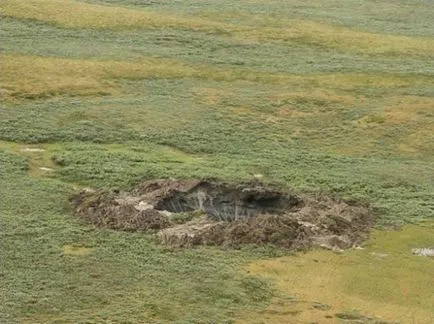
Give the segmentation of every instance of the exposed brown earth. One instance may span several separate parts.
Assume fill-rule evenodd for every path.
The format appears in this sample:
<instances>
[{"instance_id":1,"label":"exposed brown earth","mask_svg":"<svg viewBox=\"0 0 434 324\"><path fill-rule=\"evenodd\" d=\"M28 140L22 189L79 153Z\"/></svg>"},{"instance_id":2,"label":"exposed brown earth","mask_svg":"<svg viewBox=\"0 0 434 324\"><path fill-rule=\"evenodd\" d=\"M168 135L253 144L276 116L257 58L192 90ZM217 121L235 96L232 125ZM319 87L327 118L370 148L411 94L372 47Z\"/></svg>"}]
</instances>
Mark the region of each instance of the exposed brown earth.
<instances>
[{"instance_id":1,"label":"exposed brown earth","mask_svg":"<svg viewBox=\"0 0 434 324\"><path fill-rule=\"evenodd\" d=\"M118 191L95 191L87 189L75 195L72 200L76 214L97 226L126 231L144 231L156 233L160 243L168 247L191 247L197 245L215 245L227 247L237 247L244 244L270 244L291 249L308 249L314 246L320 246L328 249L339 250L358 245L366 239L373 224L373 218L368 208L360 204L351 203L321 195L311 196L299 196L287 191L282 191L272 187L263 185L257 181L235 185L211 180L171 180L155 180L144 182L130 192Z\"/></svg>"}]
</instances>

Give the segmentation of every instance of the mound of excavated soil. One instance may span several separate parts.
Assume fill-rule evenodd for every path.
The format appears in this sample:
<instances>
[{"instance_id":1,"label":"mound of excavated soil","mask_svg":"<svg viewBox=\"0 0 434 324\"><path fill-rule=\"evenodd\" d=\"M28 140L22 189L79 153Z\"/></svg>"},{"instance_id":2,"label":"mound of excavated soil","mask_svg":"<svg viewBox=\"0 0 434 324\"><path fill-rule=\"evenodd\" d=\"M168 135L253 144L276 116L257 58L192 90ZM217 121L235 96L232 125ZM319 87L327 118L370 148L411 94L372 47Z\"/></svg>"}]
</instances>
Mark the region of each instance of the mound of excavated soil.
<instances>
[{"instance_id":1,"label":"mound of excavated soil","mask_svg":"<svg viewBox=\"0 0 434 324\"><path fill-rule=\"evenodd\" d=\"M246 183L235 185L214 181L198 180L155 180L144 182L131 192L113 192L84 190L71 198L76 214L97 226L126 231L155 231L160 242L167 247L189 247L197 245L216 245L234 247L244 244L270 244L293 249L306 249L316 245L331 249L342 249L357 245L366 239L373 222L368 209L361 205L351 204L324 196L310 197L298 196L256 183ZM179 225L181 219L186 221Z\"/></svg>"}]
</instances>

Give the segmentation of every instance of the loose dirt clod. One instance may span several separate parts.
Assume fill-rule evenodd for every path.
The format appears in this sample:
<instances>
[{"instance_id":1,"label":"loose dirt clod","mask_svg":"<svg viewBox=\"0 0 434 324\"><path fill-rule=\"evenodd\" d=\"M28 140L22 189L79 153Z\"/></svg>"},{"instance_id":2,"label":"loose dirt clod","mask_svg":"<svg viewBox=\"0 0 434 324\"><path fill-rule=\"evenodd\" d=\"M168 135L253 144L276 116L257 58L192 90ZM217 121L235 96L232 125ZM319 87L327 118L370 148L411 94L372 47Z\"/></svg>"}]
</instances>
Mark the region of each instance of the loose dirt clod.
<instances>
[{"instance_id":1,"label":"loose dirt clod","mask_svg":"<svg viewBox=\"0 0 434 324\"><path fill-rule=\"evenodd\" d=\"M235 247L245 244L270 244L293 249L307 249L315 245L336 251L358 245L366 239L374 220L365 206L351 204L325 196L303 197L262 185L258 181L233 185L216 181L196 180L170 180L156 180L144 182L131 192L111 192L83 190L72 198L76 214L98 226L127 231L156 231L160 243L168 247L189 247L197 245L217 245L229 247Z\"/></svg>"}]
</instances>

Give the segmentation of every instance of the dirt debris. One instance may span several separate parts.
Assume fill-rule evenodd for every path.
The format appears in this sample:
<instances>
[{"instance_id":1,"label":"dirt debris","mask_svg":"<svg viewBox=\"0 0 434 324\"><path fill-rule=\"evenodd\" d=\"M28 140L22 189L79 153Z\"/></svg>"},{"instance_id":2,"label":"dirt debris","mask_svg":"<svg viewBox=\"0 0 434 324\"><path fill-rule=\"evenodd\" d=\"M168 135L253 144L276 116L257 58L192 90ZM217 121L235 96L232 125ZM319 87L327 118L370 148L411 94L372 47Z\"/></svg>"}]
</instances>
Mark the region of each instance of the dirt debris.
<instances>
[{"instance_id":1,"label":"dirt debris","mask_svg":"<svg viewBox=\"0 0 434 324\"><path fill-rule=\"evenodd\" d=\"M215 245L227 247L238 247L244 244L273 244L284 248L304 250L316 246L337 251L359 245L366 239L373 224L373 218L369 210L365 206L330 198L324 195L310 196L300 196L268 186L262 185L257 179L252 182L235 185L212 180L186 180L164 179L144 182L130 192L118 191L95 191L86 189L73 196L71 200L76 214L97 226L126 231L148 231L156 233L160 243L167 247L190 247L198 245ZM179 219L186 221L180 224Z\"/></svg>"},{"instance_id":2,"label":"dirt debris","mask_svg":"<svg viewBox=\"0 0 434 324\"><path fill-rule=\"evenodd\" d=\"M196 245L217 245L227 247L237 247L244 244L272 244L287 248L304 248L306 242L305 238L309 235L309 230L290 217L266 214L262 214L257 216L231 221L222 221L218 222L204 218L166 229L159 232L158 237L162 244L169 247L190 247Z\"/></svg>"},{"instance_id":3,"label":"dirt debris","mask_svg":"<svg viewBox=\"0 0 434 324\"><path fill-rule=\"evenodd\" d=\"M117 193L112 192L94 191L87 189L82 191L77 195L73 197L72 201L75 207L75 211L77 215L85 219L91 223L99 227L109 228L117 230L134 232L135 231L156 231L170 226L170 222L167 216L152 208L142 208L138 200L132 197L119 197Z\"/></svg>"}]
</instances>

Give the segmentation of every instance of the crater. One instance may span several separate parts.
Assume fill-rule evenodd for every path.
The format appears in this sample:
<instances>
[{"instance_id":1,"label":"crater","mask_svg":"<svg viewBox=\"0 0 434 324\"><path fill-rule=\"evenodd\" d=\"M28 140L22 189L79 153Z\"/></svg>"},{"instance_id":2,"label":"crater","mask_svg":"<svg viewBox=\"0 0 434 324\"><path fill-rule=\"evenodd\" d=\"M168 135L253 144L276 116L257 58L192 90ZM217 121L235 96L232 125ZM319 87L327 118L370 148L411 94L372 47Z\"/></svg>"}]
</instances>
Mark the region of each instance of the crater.
<instances>
[{"instance_id":1,"label":"crater","mask_svg":"<svg viewBox=\"0 0 434 324\"><path fill-rule=\"evenodd\" d=\"M204 181L186 190L174 190L156 203L154 208L158 210L166 210L173 213L201 211L207 215L209 219L219 221L224 220L229 221L256 216L260 214L281 214L299 207L303 202L294 195L258 185L247 184L235 185L229 185L224 183Z\"/></svg>"},{"instance_id":2,"label":"crater","mask_svg":"<svg viewBox=\"0 0 434 324\"><path fill-rule=\"evenodd\" d=\"M308 249L315 246L335 250L340 250L358 245L366 239L373 224L372 214L367 206L319 194L312 196L298 195L290 191L263 184L258 180L236 184L210 180L191 180L159 179L143 182L130 192L118 190L106 191L98 191L86 189L74 195L71 199L76 215L97 226L124 231L137 231L154 233L160 243L168 247L191 247L197 245L217 245L229 247L237 247L244 244L271 244L292 249Z\"/></svg>"}]
</instances>

